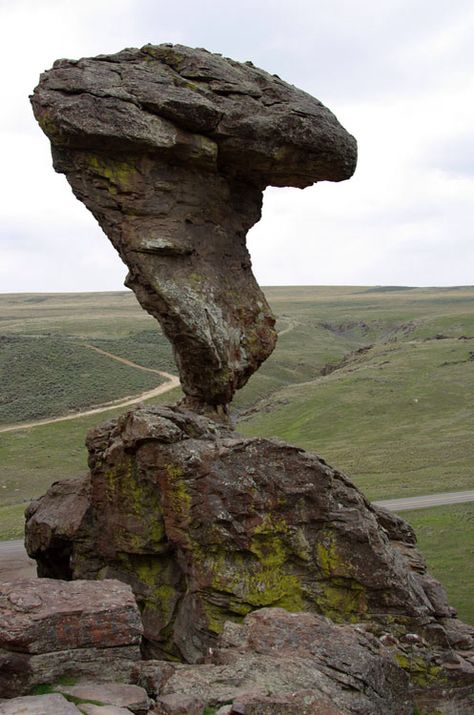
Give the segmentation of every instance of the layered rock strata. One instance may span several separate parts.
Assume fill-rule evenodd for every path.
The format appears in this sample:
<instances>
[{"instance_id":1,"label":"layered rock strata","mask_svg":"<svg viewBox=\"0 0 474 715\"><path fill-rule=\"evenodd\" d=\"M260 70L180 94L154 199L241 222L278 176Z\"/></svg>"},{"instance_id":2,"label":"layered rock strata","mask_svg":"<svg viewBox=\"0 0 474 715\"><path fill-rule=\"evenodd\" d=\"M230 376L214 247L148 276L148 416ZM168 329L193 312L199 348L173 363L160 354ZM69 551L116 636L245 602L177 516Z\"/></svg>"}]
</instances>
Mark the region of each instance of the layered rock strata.
<instances>
[{"instance_id":1,"label":"layered rock strata","mask_svg":"<svg viewBox=\"0 0 474 715\"><path fill-rule=\"evenodd\" d=\"M260 219L263 189L268 185L304 187L321 180L340 181L351 177L356 164L356 142L318 100L247 62L243 64L214 54L177 45L148 46L76 61L59 59L42 77L31 99L37 120L51 142L55 169L66 176L76 196L90 209L130 270L125 284L133 289L142 306L156 318L172 343L188 407L221 411L274 348L276 337L272 313L252 274L246 243L247 230Z\"/></svg>"},{"instance_id":2,"label":"layered rock strata","mask_svg":"<svg viewBox=\"0 0 474 715\"><path fill-rule=\"evenodd\" d=\"M321 458L279 441L245 438L209 419L179 408L139 408L88 433L90 476L58 483L29 508L26 542L29 554L38 561L39 575L78 579L117 578L131 585L140 606L144 627L144 652L147 657L181 659L191 663L201 660L215 645L226 621L240 622L245 615L257 609L271 606L323 615L337 622L365 623L383 642L395 644L394 655L416 684L423 686L437 681L473 684L473 629L457 621L440 584L427 574L422 557L416 550L414 533L403 520L370 504L344 475L328 466Z\"/></svg>"},{"instance_id":3,"label":"layered rock strata","mask_svg":"<svg viewBox=\"0 0 474 715\"><path fill-rule=\"evenodd\" d=\"M0 697L13 697L26 694L37 684L50 683L60 676L100 676L103 680L129 679L134 664L140 657L140 642L143 629L138 609L130 587L118 581L64 581L48 579L22 579L0 585Z\"/></svg>"}]
</instances>

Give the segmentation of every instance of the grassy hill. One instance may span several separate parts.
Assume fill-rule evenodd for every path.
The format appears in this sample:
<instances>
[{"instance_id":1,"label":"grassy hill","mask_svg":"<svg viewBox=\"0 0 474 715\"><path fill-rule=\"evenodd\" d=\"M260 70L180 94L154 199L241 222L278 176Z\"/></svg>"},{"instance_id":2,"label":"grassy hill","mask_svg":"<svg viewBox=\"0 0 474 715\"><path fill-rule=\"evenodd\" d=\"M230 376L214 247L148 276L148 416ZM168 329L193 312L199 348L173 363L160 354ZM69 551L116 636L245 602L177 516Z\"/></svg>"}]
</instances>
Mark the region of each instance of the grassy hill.
<instances>
[{"instance_id":1,"label":"grassy hill","mask_svg":"<svg viewBox=\"0 0 474 715\"><path fill-rule=\"evenodd\" d=\"M94 347L150 368L175 371L169 343L157 328L156 322L139 308L132 296L126 293L104 294L26 295L0 295L0 371L3 376L3 387L0 399L0 426L62 415L150 390L163 381L158 375L126 365L97 352Z\"/></svg>"},{"instance_id":2,"label":"grassy hill","mask_svg":"<svg viewBox=\"0 0 474 715\"><path fill-rule=\"evenodd\" d=\"M474 481L474 406L474 287L445 288L289 287L265 289L278 320L279 340L275 352L237 396L233 407L243 434L279 437L320 453L331 464L343 470L373 499L378 499L472 488ZM176 372L170 348L154 320L141 309L131 293L45 295L0 295L0 364L3 388L0 403L0 430L10 424L65 414L145 391L159 383L161 378L93 351L93 347L149 368ZM51 481L76 475L86 469L86 455L83 445L86 429L124 410L112 409L107 413L26 429L0 432L0 538L12 538L21 532L24 503L44 492ZM420 530L422 546L433 570L447 585L454 603L458 601L464 617L474 621L474 605L470 604L464 585L474 583L472 511L469 505L408 513L408 519ZM179 390L153 401L175 401ZM463 576L460 584L455 559L463 563Z\"/></svg>"},{"instance_id":3,"label":"grassy hill","mask_svg":"<svg viewBox=\"0 0 474 715\"><path fill-rule=\"evenodd\" d=\"M289 288L266 290L276 313L295 327L281 336L274 354L237 397L236 404L243 411L238 429L246 435L276 436L322 454L328 462L342 469L373 499L471 488L474 481L474 410L472 404L474 389L474 288L435 289Z\"/></svg>"}]
</instances>

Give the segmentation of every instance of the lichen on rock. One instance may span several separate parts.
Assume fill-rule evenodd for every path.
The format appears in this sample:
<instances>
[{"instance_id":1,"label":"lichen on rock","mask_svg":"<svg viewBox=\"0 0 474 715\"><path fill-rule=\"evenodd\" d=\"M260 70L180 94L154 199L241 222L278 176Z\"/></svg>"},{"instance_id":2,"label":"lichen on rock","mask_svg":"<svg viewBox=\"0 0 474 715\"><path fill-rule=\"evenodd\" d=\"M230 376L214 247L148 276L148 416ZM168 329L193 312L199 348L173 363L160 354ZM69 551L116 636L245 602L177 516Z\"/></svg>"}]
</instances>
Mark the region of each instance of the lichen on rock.
<instances>
[{"instance_id":1,"label":"lichen on rock","mask_svg":"<svg viewBox=\"0 0 474 715\"><path fill-rule=\"evenodd\" d=\"M315 455L277 440L243 438L228 426L227 404L274 348L276 337L272 313L253 276L245 241L247 231L260 217L263 190L267 185L304 187L321 180L339 181L351 177L356 161L356 142L319 101L257 68L199 50L169 45L149 46L77 61L61 60L42 76L32 98L36 119L51 141L55 170L65 173L76 196L91 210L129 268L128 283L144 308L159 320L174 349L185 397L184 406L139 408L88 432L89 474L81 479L56 483L27 509L26 545L42 576L69 579L117 579L130 585L138 602L144 627L143 656L168 661L142 664L138 678L151 679L156 712L200 712L233 700L232 711L254 713L370 713L411 714L414 703L427 711L452 703L471 713L474 700L474 629L457 621L440 584L428 574L411 526L389 512L370 504L347 477Z\"/></svg>"},{"instance_id":2,"label":"lichen on rock","mask_svg":"<svg viewBox=\"0 0 474 715\"><path fill-rule=\"evenodd\" d=\"M227 621L241 622L245 615L265 606L324 615L339 623L367 623L377 634L390 633L397 639L412 631L428 642L439 642L442 629L444 647L449 647L449 623L456 623L441 586L427 575L421 558L415 558L414 533L404 521L370 504L346 477L316 456L279 441L243 437L212 420L178 407L139 408L88 433L90 476L74 484L83 517L67 529L68 509L74 511L70 489L57 484L28 510L27 549L38 562L43 575L47 575L59 534L69 578L117 578L131 584L142 612L146 655L196 662L215 644ZM427 660L425 668L422 652L409 657L402 653L407 669L424 676L435 671ZM53 506L59 516L50 531L50 547L43 526ZM85 509L84 494L91 495Z\"/></svg>"}]
</instances>

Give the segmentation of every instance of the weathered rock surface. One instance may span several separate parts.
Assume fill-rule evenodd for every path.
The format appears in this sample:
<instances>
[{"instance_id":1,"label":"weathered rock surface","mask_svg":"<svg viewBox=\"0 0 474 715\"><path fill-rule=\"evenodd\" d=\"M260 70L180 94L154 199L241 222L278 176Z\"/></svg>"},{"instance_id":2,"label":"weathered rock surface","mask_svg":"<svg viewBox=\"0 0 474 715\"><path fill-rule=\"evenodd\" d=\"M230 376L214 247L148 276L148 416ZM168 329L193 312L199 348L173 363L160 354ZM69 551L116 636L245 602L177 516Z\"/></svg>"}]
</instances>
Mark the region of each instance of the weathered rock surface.
<instances>
[{"instance_id":1,"label":"weathered rock surface","mask_svg":"<svg viewBox=\"0 0 474 715\"><path fill-rule=\"evenodd\" d=\"M112 682L108 683L90 680L82 680L73 685L58 685L56 689L61 693L67 696L71 696L75 699L100 703L103 705L115 706L117 708L125 708L139 715L145 715L148 711L150 703L146 691L141 687L133 684Z\"/></svg>"},{"instance_id":2,"label":"weathered rock surface","mask_svg":"<svg viewBox=\"0 0 474 715\"><path fill-rule=\"evenodd\" d=\"M29 579L0 584L0 693L5 697L27 694L34 685L51 682L63 675L81 675L96 676L98 672L104 680L128 678L135 662L140 658L140 646L142 627L139 613L130 587L118 581L63 581L48 579Z\"/></svg>"},{"instance_id":3,"label":"weathered rock surface","mask_svg":"<svg viewBox=\"0 0 474 715\"><path fill-rule=\"evenodd\" d=\"M86 703L81 705L81 710L84 715L132 715L133 711L127 708L122 707L113 705L107 705L101 704L101 705Z\"/></svg>"},{"instance_id":4,"label":"weathered rock surface","mask_svg":"<svg viewBox=\"0 0 474 715\"><path fill-rule=\"evenodd\" d=\"M425 689L439 681L444 694L452 688L474 690L474 630L456 620L440 584L427 574L425 563L416 549L414 532L402 519L370 504L348 479L316 456L275 440L245 438L211 420L180 408L139 408L88 433L90 475L72 485L58 483L29 509L26 546L46 575L59 537L62 550L63 578L117 578L130 584L140 605L144 626L144 653L151 658L178 658L195 664L215 648L226 621L240 622L247 613L269 606L324 615L337 622L358 623L379 638L418 687ZM72 527L51 517L53 510L67 518L67 510L60 507L63 498L74 513L73 489L83 516ZM259 667L248 654L239 674L252 677L253 668L272 668L256 644ZM334 661L341 656L340 670L351 681L344 653L351 651L348 645L332 651L329 635L324 647ZM174 695L162 689L171 672L161 669L154 673L156 693ZM304 628L295 628L293 637L300 648L304 642ZM306 691L311 685L303 679L292 690ZM196 691L176 694L200 697ZM85 508L84 495L89 493L89 505Z\"/></svg>"},{"instance_id":5,"label":"weathered rock surface","mask_svg":"<svg viewBox=\"0 0 474 715\"><path fill-rule=\"evenodd\" d=\"M81 711L72 703L68 702L64 697L59 694L46 694L34 696L24 696L11 699L7 701L0 702L0 715L81 715Z\"/></svg>"},{"instance_id":6,"label":"weathered rock surface","mask_svg":"<svg viewBox=\"0 0 474 715\"><path fill-rule=\"evenodd\" d=\"M252 274L245 240L248 229L260 219L263 189L268 185L305 187L322 180L338 181L350 178L356 165L356 142L318 100L247 62L242 64L203 50L171 45L149 46L94 58L56 61L52 69L43 74L31 100L37 121L52 142L54 169L65 174L76 196L90 209L130 270L126 284L134 290L141 305L157 319L173 345L187 404L197 409L205 405L215 409L226 404L274 348L276 337L272 313Z\"/></svg>"},{"instance_id":7,"label":"weathered rock surface","mask_svg":"<svg viewBox=\"0 0 474 715\"><path fill-rule=\"evenodd\" d=\"M290 613L278 608L265 608L247 615L242 625L228 622L219 640L217 648L203 665L190 666L165 663L171 670L163 680L157 699L157 706L171 697L192 697L210 707L217 707L231 702L237 713L237 704L243 707L242 713L273 712L316 712L325 705L327 713L354 713L396 715L411 715L413 708L408 676L396 663L387 649L372 635L352 626L335 625L325 618L306 613ZM159 672L163 664L152 661L143 663L143 679L149 682L155 667Z\"/></svg>"}]
</instances>

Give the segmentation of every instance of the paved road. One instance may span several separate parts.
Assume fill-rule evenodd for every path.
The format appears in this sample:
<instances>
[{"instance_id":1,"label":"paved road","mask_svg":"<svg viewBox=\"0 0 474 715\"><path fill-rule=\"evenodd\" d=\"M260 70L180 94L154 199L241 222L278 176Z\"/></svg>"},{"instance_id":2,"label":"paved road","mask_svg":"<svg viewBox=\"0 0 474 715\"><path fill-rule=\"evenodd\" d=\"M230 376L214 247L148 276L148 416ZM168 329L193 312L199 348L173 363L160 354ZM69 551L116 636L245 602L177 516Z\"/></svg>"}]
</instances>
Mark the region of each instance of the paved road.
<instances>
[{"instance_id":1,"label":"paved road","mask_svg":"<svg viewBox=\"0 0 474 715\"><path fill-rule=\"evenodd\" d=\"M35 562L27 557L22 539L13 541L0 541L0 582L12 580L19 577L32 577L36 575ZM373 502L396 512L437 506L470 502L474 501L474 490L460 492L442 493L429 495Z\"/></svg>"},{"instance_id":2,"label":"paved road","mask_svg":"<svg viewBox=\"0 0 474 715\"><path fill-rule=\"evenodd\" d=\"M36 576L35 562L28 557L25 550L24 545L22 540L6 541L0 542L0 582L4 582L16 579L22 577L32 577Z\"/></svg>"},{"instance_id":3,"label":"paved road","mask_svg":"<svg viewBox=\"0 0 474 715\"><path fill-rule=\"evenodd\" d=\"M474 501L474 490L468 490L470 491L440 493L423 496L394 499L374 502L374 504L382 506L396 512L401 511L405 511L444 505L464 503Z\"/></svg>"}]
</instances>

